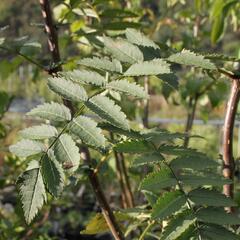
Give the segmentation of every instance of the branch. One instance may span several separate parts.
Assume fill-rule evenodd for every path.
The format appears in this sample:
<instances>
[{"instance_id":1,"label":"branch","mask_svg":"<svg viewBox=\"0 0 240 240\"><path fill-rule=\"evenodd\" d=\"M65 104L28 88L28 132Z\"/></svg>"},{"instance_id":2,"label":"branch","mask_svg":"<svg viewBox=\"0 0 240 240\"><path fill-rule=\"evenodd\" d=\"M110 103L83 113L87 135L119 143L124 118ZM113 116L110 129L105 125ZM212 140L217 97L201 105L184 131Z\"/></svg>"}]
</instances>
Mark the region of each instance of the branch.
<instances>
[{"instance_id":1,"label":"branch","mask_svg":"<svg viewBox=\"0 0 240 240\"><path fill-rule=\"evenodd\" d=\"M235 166L233 155L233 134L235 117L239 100L240 96L240 84L239 80L234 79L232 82L231 90L228 102L226 111L224 127L223 128L223 159L224 163L223 172L224 177L233 180L234 176L234 172ZM224 185L223 189L223 193L227 196L233 198L234 193L233 192L234 188L234 184L232 183L233 184L228 184ZM230 208L226 209L229 211L233 211L234 210Z\"/></svg>"},{"instance_id":2,"label":"branch","mask_svg":"<svg viewBox=\"0 0 240 240\"><path fill-rule=\"evenodd\" d=\"M96 175L92 169L90 168L88 176L96 197L100 206L105 219L113 235L116 240L124 240L123 234L122 233L117 223L114 215L107 201L98 179ZM81 150L82 159L85 161L88 166L91 166L91 158L89 150L85 147L82 147Z\"/></svg>"}]
</instances>

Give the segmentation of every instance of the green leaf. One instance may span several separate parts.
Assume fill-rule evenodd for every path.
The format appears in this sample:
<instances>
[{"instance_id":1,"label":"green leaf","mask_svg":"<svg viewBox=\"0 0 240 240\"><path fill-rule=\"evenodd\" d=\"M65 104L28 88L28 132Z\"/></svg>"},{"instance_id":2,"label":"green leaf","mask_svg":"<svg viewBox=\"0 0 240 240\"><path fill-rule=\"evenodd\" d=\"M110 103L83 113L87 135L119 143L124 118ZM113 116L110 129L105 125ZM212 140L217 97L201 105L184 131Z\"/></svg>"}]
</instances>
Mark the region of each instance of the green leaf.
<instances>
[{"instance_id":1,"label":"green leaf","mask_svg":"<svg viewBox=\"0 0 240 240\"><path fill-rule=\"evenodd\" d=\"M110 19L115 18L130 18L137 17L139 16L135 13L131 11L123 9L111 8L110 9L106 9L101 13L101 17L110 18Z\"/></svg>"},{"instance_id":2,"label":"green leaf","mask_svg":"<svg viewBox=\"0 0 240 240\"><path fill-rule=\"evenodd\" d=\"M97 95L93 97L87 102L86 101L86 106L92 111L98 115L101 119L117 127L124 129L129 130L129 125L125 115L121 110L121 108L117 105L116 105L114 101L105 96L99 95Z\"/></svg>"},{"instance_id":3,"label":"green leaf","mask_svg":"<svg viewBox=\"0 0 240 240\"><path fill-rule=\"evenodd\" d=\"M135 29L129 28L125 30L125 32L127 40L132 43L138 45L146 47L151 47L155 49L159 49L159 46L156 44L151 40L147 37L141 32Z\"/></svg>"},{"instance_id":4,"label":"green leaf","mask_svg":"<svg viewBox=\"0 0 240 240\"><path fill-rule=\"evenodd\" d=\"M28 114L28 115L33 116L35 116L52 121L59 122L67 121L71 120L71 115L70 111L67 107L62 104L61 104L53 102L49 103L45 103L41 105L39 105L35 108L31 110Z\"/></svg>"},{"instance_id":5,"label":"green leaf","mask_svg":"<svg viewBox=\"0 0 240 240\"><path fill-rule=\"evenodd\" d=\"M145 61L140 63L136 63L129 67L128 70L123 74L126 76L146 76L150 75L167 74L171 72L170 67L170 65L165 61L161 59L154 59L150 61Z\"/></svg>"},{"instance_id":6,"label":"green leaf","mask_svg":"<svg viewBox=\"0 0 240 240\"><path fill-rule=\"evenodd\" d=\"M216 44L216 43L220 38L223 33L224 29L225 16L222 14L214 18L213 24L211 30L211 40L212 44Z\"/></svg>"},{"instance_id":7,"label":"green leaf","mask_svg":"<svg viewBox=\"0 0 240 240\"><path fill-rule=\"evenodd\" d=\"M181 155L185 156L187 155L191 156L194 156L199 154L199 152L198 152L194 149L188 148L181 146L176 146L163 144L158 148L159 152L160 152L164 154L173 155L178 155L183 156Z\"/></svg>"},{"instance_id":8,"label":"green leaf","mask_svg":"<svg viewBox=\"0 0 240 240\"><path fill-rule=\"evenodd\" d=\"M57 129L54 127L50 125L43 124L39 126L35 126L27 128L21 131L20 130L20 135L25 138L38 140L47 139L52 137L56 137L58 134Z\"/></svg>"},{"instance_id":9,"label":"green leaf","mask_svg":"<svg viewBox=\"0 0 240 240\"><path fill-rule=\"evenodd\" d=\"M240 238L239 236L234 233L230 231L224 227L212 224L208 224L210 225L205 225L201 227L201 235L204 239L215 240L239 240Z\"/></svg>"},{"instance_id":10,"label":"green leaf","mask_svg":"<svg viewBox=\"0 0 240 240\"><path fill-rule=\"evenodd\" d=\"M175 170L182 169L184 168L187 169L201 170L207 168L215 168L219 165L217 162L203 154L197 154L193 156L180 156L175 159L172 160L170 164L170 167Z\"/></svg>"},{"instance_id":11,"label":"green leaf","mask_svg":"<svg viewBox=\"0 0 240 240\"><path fill-rule=\"evenodd\" d=\"M156 163L160 163L160 162L165 159L164 158L160 153L149 153L151 154L147 153L149 154L144 154L139 156L132 160L131 165L132 167L136 167L146 165L151 165Z\"/></svg>"},{"instance_id":12,"label":"green leaf","mask_svg":"<svg viewBox=\"0 0 240 240\"><path fill-rule=\"evenodd\" d=\"M27 224L31 224L30 223L43 205L47 198L45 189L42 176L41 173L40 168L33 168L35 169L28 170L23 173L18 179L17 184L19 188L20 192L21 200L23 208L25 220L26 220Z\"/></svg>"},{"instance_id":13,"label":"green leaf","mask_svg":"<svg viewBox=\"0 0 240 240\"><path fill-rule=\"evenodd\" d=\"M110 124L105 122L102 122L97 125L104 130L110 131L114 133L119 135L123 135L133 139L138 139L140 138L141 140L141 136L140 132L133 130L129 129L131 130L126 130L119 128L116 127L111 125Z\"/></svg>"},{"instance_id":14,"label":"green leaf","mask_svg":"<svg viewBox=\"0 0 240 240\"><path fill-rule=\"evenodd\" d=\"M104 29L105 31L108 30L125 30L127 28L137 28L141 27L141 24L138 22L133 22L121 21L115 22L115 21L113 22L107 22L105 23L103 22L97 26L96 27L98 29ZM92 26L94 27L96 26Z\"/></svg>"},{"instance_id":15,"label":"green leaf","mask_svg":"<svg viewBox=\"0 0 240 240\"><path fill-rule=\"evenodd\" d=\"M227 213L223 208L219 208L207 207L209 208L204 208L200 209L197 213L197 218L199 218L199 220L207 223L211 223L221 225L233 225L238 224L240 223L240 219L237 214L238 213Z\"/></svg>"},{"instance_id":16,"label":"green leaf","mask_svg":"<svg viewBox=\"0 0 240 240\"><path fill-rule=\"evenodd\" d=\"M88 98L87 94L84 88L77 84L59 77L53 77L48 79L48 84L51 90L58 94L64 98L69 100L77 102L86 101Z\"/></svg>"},{"instance_id":17,"label":"green leaf","mask_svg":"<svg viewBox=\"0 0 240 240\"><path fill-rule=\"evenodd\" d=\"M80 84L87 84L99 86L105 86L106 82L106 80L103 76L98 73L93 71L83 70L72 70L74 71L60 72L61 76L63 76L67 79Z\"/></svg>"},{"instance_id":18,"label":"green leaf","mask_svg":"<svg viewBox=\"0 0 240 240\"><path fill-rule=\"evenodd\" d=\"M66 169L68 169L73 172L76 171L79 166L80 162L80 157L79 150L75 143L70 135L66 134L62 134L56 142L54 146L54 153L58 161L64 165L62 166Z\"/></svg>"},{"instance_id":19,"label":"green leaf","mask_svg":"<svg viewBox=\"0 0 240 240\"><path fill-rule=\"evenodd\" d=\"M12 153L20 157L26 157L40 153L45 151L45 147L41 142L29 140L28 139L24 139L13 145L12 144L9 148L11 153Z\"/></svg>"},{"instance_id":20,"label":"green leaf","mask_svg":"<svg viewBox=\"0 0 240 240\"><path fill-rule=\"evenodd\" d=\"M162 189L167 187L171 187L176 186L177 182L177 181L172 173L169 168L162 168L160 171L154 172L147 175L143 180L140 185L140 188L141 190L158 191Z\"/></svg>"},{"instance_id":21,"label":"green leaf","mask_svg":"<svg viewBox=\"0 0 240 240\"><path fill-rule=\"evenodd\" d=\"M227 197L223 194L215 190L203 189L203 188L201 189L195 189L188 193L188 195L191 201L195 203L196 205L215 206L236 206L236 204L231 198Z\"/></svg>"},{"instance_id":22,"label":"green leaf","mask_svg":"<svg viewBox=\"0 0 240 240\"><path fill-rule=\"evenodd\" d=\"M110 230L104 217L103 214L99 213L97 213L88 223L85 230L81 231L82 234L88 234L88 235L104 233L105 232L110 231ZM113 212L114 216L117 222L122 222L130 219L129 215L121 212Z\"/></svg>"},{"instance_id":23,"label":"green leaf","mask_svg":"<svg viewBox=\"0 0 240 240\"><path fill-rule=\"evenodd\" d=\"M97 123L91 119L87 117L83 116L79 116L75 118L74 118L72 122L70 124L69 129L72 133L76 135L85 143L91 146L93 146L99 148L105 147L105 142L106 140L104 136L101 131L101 129L97 127Z\"/></svg>"},{"instance_id":24,"label":"green leaf","mask_svg":"<svg viewBox=\"0 0 240 240\"><path fill-rule=\"evenodd\" d=\"M122 73L122 67L121 63L117 60L115 59L112 61L106 58L100 58L95 57L91 58L85 58L79 61L78 63L82 65L97 69L107 71L113 72Z\"/></svg>"},{"instance_id":25,"label":"green leaf","mask_svg":"<svg viewBox=\"0 0 240 240\"><path fill-rule=\"evenodd\" d=\"M117 91L123 93L127 95L130 95L142 99L140 98L145 99L149 97L147 92L144 89L144 88L139 85L135 83L131 83L124 79L125 80L120 80L112 81L109 83L108 83L106 87L109 89Z\"/></svg>"},{"instance_id":26,"label":"green leaf","mask_svg":"<svg viewBox=\"0 0 240 240\"><path fill-rule=\"evenodd\" d=\"M190 210L187 210L179 214L169 222L166 228L164 228L164 231L162 235L161 240L173 240L177 239L186 231L195 223L196 219L191 213Z\"/></svg>"},{"instance_id":27,"label":"green leaf","mask_svg":"<svg viewBox=\"0 0 240 240\"><path fill-rule=\"evenodd\" d=\"M163 87L165 86L166 89L166 87L170 88L171 91L175 90L173 89L178 89L179 81L178 83L178 78L175 74L171 73L169 74L159 74L157 77L164 82L164 86Z\"/></svg>"},{"instance_id":28,"label":"green leaf","mask_svg":"<svg viewBox=\"0 0 240 240\"><path fill-rule=\"evenodd\" d=\"M100 234L109 231L108 225L107 224L102 214L100 213L98 213L88 222L86 227L85 230L81 231L81 234L86 234L90 235L95 234Z\"/></svg>"},{"instance_id":29,"label":"green leaf","mask_svg":"<svg viewBox=\"0 0 240 240\"><path fill-rule=\"evenodd\" d=\"M220 186L224 186L222 185L227 184L231 183L231 180L224 178L221 176L215 174L207 173L201 174L203 173L196 172L192 172L194 173L189 173L180 175L179 178L183 183L183 184L188 185L194 187L199 187L205 185Z\"/></svg>"},{"instance_id":30,"label":"green leaf","mask_svg":"<svg viewBox=\"0 0 240 240\"><path fill-rule=\"evenodd\" d=\"M114 150L118 152L131 153L146 153L153 152L155 150L152 145L145 141L137 140L132 140L130 141L126 141L118 143L114 146Z\"/></svg>"},{"instance_id":31,"label":"green leaf","mask_svg":"<svg viewBox=\"0 0 240 240\"><path fill-rule=\"evenodd\" d=\"M186 136L185 134L181 133L172 133L164 129L154 128L150 129L146 129L142 131L141 130L141 134L146 141L151 141L157 142L166 141L171 141L179 138L182 139Z\"/></svg>"},{"instance_id":32,"label":"green leaf","mask_svg":"<svg viewBox=\"0 0 240 240\"><path fill-rule=\"evenodd\" d=\"M187 199L186 198L186 197L181 191L177 190L176 191L170 192L165 193L163 196L159 197L156 203L153 207L152 214L152 218L157 219L155 218L162 219L163 219L173 214L181 209L183 205L185 205Z\"/></svg>"},{"instance_id":33,"label":"green leaf","mask_svg":"<svg viewBox=\"0 0 240 240\"><path fill-rule=\"evenodd\" d=\"M61 193L63 189L64 183L64 173L62 168L58 161L56 159L54 155L53 151L48 151L48 154L45 154L41 161L41 170L43 177L44 182L48 190L54 197L58 197Z\"/></svg>"},{"instance_id":34,"label":"green leaf","mask_svg":"<svg viewBox=\"0 0 240 240\"><path fill-rule=\"evenodd\" d=\"M182 52L171 55L167 60L171 62L177 63L180 64L187 65L191 66L198 67L205 69L215 70L216 68L216 67L209 59L205 59L204 56L195 53L190 51L190 50L183 49Z\"/></svg>"},{"instance_id":35,"label":"green leaf","mask_svg":"<svg viewBox=\"0 0 240 240\"><path fill-rule=\"evenodd\" d=\"M124 62L132 64L138 62L142 62L143 60L143 55L141 51L140 51L138 47L122 39L114 39L114 40L108 37L104 37L104 44L107 50L117 59L122 62Z\"/></svg>"}]
</instances>

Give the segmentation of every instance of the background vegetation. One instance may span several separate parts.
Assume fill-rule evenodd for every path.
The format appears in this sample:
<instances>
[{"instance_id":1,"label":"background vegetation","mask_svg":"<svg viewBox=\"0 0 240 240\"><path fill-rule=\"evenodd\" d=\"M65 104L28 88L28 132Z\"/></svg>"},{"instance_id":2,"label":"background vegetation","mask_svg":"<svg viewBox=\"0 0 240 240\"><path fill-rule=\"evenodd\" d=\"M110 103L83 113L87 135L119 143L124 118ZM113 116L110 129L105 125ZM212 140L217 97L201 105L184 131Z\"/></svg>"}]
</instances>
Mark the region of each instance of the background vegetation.
<instances>
[{"instance_id":1,"label":"background vegetation","mask_svg":"<svg viewBox=\"0 0 240 240\"><path fill-rule=\"evenodd\" d=\"M104 223L102 217L97 223L100 234L90 235L83 231L99 209L84 169L80 168L75 174L69 177L69 181L60 198L55 199L49 195L47 203L39 213L30 226L25 223L20 200L15 184L19 175L27 168L27 162L9 152L9 146L15 143L20 138L17 132L23 128L38 124L40 121L25 115L31 108L43 102L61 101L60 97L49 91L47 81L49 72L57 67L49 53L40 4L34 0L25 1L3 0L0 4L0 77L1 81L0 90L0 187L0 239L112 239L111 233L100 228ZM178 52L185 48L209 55L214 62L222 64L226 69L237 69L237 63L240 56L239 39L240 6L239 1L201 0L142 1L138 0L128 1L111 1L57 0L50 1L58 34L61 60L57 65L61 65L64 71L70 71L79 67L78 62L84 58L95 56L101 57L109 55L103 48L102 36L124 36L126 28L137 29L156 42L162 51L162 57L167 57L172 48ZM174 143L196 148L216 160L222 152L222 129L228 95L230 90L230 82L226 75L208 73L204 71L175 64L173 66L176 77L162 81L155 76L143 77L134 77L130 80L143 86L150 96L147 100L133 100L120 95L114 91L108 93L121 107L131 121L131 125L138 130L145 128L159 127L174 132L186 132L193 135L199 135L204 138L187 138L183 141L174 139ZM112 209L132 209L134 202L126 203L121 185L121 174L116 157L113 153L101 167L100 181ZM142 206L147 203L138 188L140 182L149 170L138 168L130 168L131 154L124 154L126 167L135 203ZM234 131L234 154L236 160L235 201L240 205L239 184L239 130ZM139 239L148 223L144 220L136 227L131 223L126 224L129 239ZM93 161L97 164L101 155L94 150L91 152ZM209 54L220 54L233 57L222 63L220 55L213 56ZM86 86L87 93L95 93L97 88ZM154 232L141 239L156 239ZM202 120L202 125L193 124L192 119ZM212 125L210 120L220 120L219 125ZM166 123L156 121L167 118ZM181 120L180 124L169 120ZM97 233L95 225L93 233ZM189 239L186 235L181 239ZM136 215L136 211L129 212Z\"/></svg>"}]
</instances>

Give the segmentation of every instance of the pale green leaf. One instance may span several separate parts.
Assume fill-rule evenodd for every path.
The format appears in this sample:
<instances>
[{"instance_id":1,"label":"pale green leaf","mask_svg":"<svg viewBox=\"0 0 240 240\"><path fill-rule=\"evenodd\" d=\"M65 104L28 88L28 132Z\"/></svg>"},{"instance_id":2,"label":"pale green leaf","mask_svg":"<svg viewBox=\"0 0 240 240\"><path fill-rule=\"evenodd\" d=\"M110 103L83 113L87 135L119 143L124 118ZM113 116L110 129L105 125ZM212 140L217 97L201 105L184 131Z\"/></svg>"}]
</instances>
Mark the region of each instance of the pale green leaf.
<instances>
[{"instance_id":1,"label":"pale green leaf","mask_svg":"<svg viewBox=\"0 0 240 240\"><path fill-rule=\"evenodd\" d=\"M188 195L191 201L195 203L197 205L216 206L236 206L237 204L229 197L227 197L223 194L215 190L203 189L203 188L201 189L195 189L188 193Z\"/></svg>"},{"instance_id":2,"label":"pale green leaf","mask_svg":"<svg viewBox=\"0 0 240 240\"><path fill-rule=\"evenodd\" d=\"M35 108L31 110L28 114L28 115L33 116L35 116L52 121L57 122L69 121L71 118L71 113L69 109L65 106L62 104L61 104L53 102L49 103L45 103L41 105L39 105Z\"/></svg>"},{"instance_id":3,"label":"pale green leaf","mask_svg":"<svg viewBox=\"0 0 240 240\"><path fill-rule=\"evenodd\" d=\"M132 64L134 63L143 61L143 55L141 51L140 51L138 47L122 39L114 39L114 40L108 37L104 37L104 44L107 50L112 54L114 58L118 59L120 61Z\"/></svg>"},{"instance_id":4,"label":"pale green leaf","mask_svg":"<svg viewBox=\"0 0 240 240\"><path fill-rule=\"evenodd\" d=\"M151 40L147 37L141 32L137 30L132 28L127 28L125 32L127 40L132 43L137 45L147 47L151 47L155 49L159 49L159 46L156 44Z\"/></svg>"},{"instance_id":5,"label":"pale green leaf","mask_svg":"<svg viewBox=\"0 0 240 240\"><path fill-rule=\"evenodd\" d=\"M216 68L216 67L209 59L205 59L203 55L197 54L189 50L183 49L182 52L171 55L167 60L171 62L177 63L180 64L187 65L191 66L198 67L205 69L215 70Z\"/></svg>"},{"instance_id":6,"label":"pale green leaf","mask_svg":"<svg viewBox=\"0 0 240 240\"><path fill-rule=\"evenodd\" d=\"M170 67L170 65L165 61L161 59L154 59L150 61L145 61L140 63L136 63L129 67L127 71L123 74L126 76L143 76L154 75L163 74L167 74L171 72Z\"/></svg>"},{"instance_id":7,"label":"pale green leaf","mask_svg":"<svg viewBox=\"0 0 240 240\"><path fill-rule=\"evenodd\" d=\"M61 193L63 189L64 183L64 173L62 168L60 164L56 159L54 155L53 151L48 151L48 154L45 154L43 158L41 160L41 170L43 177L44 182L48 190L54 197L58 197Z\"/></svg>"},{"instance_id":8,"label":"pale green leaf","mask_svg":"<svg viewBox=\"0 0 240 240\"><path fill-rule=\"evenodd\" d=\"M54 146L54 153L58 161L64 165L62 166L66 169L68 169L73 172L76 171L80 163L80 157L79 150L75 143L70 135L66 134L62 134L56 142Z\"/></svg>"},{"instance_id":9,"label":"pale green leaf","mask_svg":"<svg viewBox=\"0 0 240 240\"><path fill-rule=\"evenodd\" d=\"M80 84L87 84L99 86L103 86L106 84L106 80L103 76L98 73L93 71L83 70L72 70L74 71L61 72L61 76L63 76L67 79Z\"/></svg>"},{"instance_id":10,"label":"pale green leaf","mask_svg":"<svg viewBox=\"0 0 240 240\"><path fill-rule=\"evenodd\" d=\"M133 96L137 98L142 98L144 99L149 97L147 92L144 89L144 88L139 85L135 84L137 83L131 83L125 79L123 80L119 80L113 81L109 83L108 83L106 87L109 89L111 89L125 94Z\"/></svg>"},{"instance_id":11,"label":"pale green leaf","mask_svg":"<svg viewBox=\"0 0 240 240\"><path fill-rule=\"evenodd\" d=\"M78 63L82 65L97 69L107 71L113 72L122 73L122 67L121 63L117 60L115 59L112 61L106 58L100 58L95 57L91 58L85 58L79 61Z\"/></svg>"},{"instance_id":12,"label":"pale green leaf","mask_svg":"<svg viewBox=\"0 0 240 240\"><path fill-rule=\"evenodd\" d=\"M20 192L21 200L23 208L24 216L27 223L30 224L30 223L43 205L47 198L46 193L40 168L34 168L32 169L24 172L18 179L17 184L19 188Z\"/></svg>"},{"instance_id":13,"label":"pale green leaf","mask_svg":"<svg viewBox=\"0 0 240 240\"><path fill-rule=\"evenodd\" d=\"M105 96L99 95L97 95L93 97L87 102L86 101L86 106L92 111L98 115L101 119L117 127L124 129L129 130L129 125L125 115L121 110L121 108L117 105L116 105L114 101Z\"/></svg>"},{"instance_id":14,"label":"pale green leaf","mask_svg":"<svg viewBox=\"0 0 240 240\"><path fill-rule=\"evenodd\" d=\"M50 125L42 124L42 125L30 127L25 129L21 131L20 130L20 135L25 138L30 139L40 140L55 137L58 135L58 132L56 128Z\"/></svg>"},{"instance_id":15,"label":"pale green leaf","mask_svg":"<svg viewBox=\"0 0 240 240\"><path fill-rule=\"evenodd\" d=\"M53 77L48 79L48 84L51 90L58 94L62 97L69 100L77 102L86 101L88 98L87 94L84 88L82 87L78 84L71 82L73 81L66 80L60 77Z\"/></svg>"},{"instance_id":16,"label":"pale green leaf","mask_svg":"<svg viewBox=\"0 0 240 240\"><path fill-rule=\"evenodd\" d=\"M164 195L159 197L156 203L153 207L152 214L152 218L157 219L155 218L162 219L163 219L173 214L181 209L183 205L185 205L187 199L186 198L186 197L181 191L177 190L176 191L170 192L165 193Z\"/></svg>"},{"instance_id":17,"label":"pale green leaf","mask_svg":"<svg viewBox=\"0 0 240 240\"><path fill-rule=\"evenodd\" d=\"M93 146L99 148L105 147L105 142L106 140L104 136L101 131L101 129L97 127L97 123L91 119L87 117L83 116L79 116L75 118L74 118L72 122L70 124L69 129L72 133L76 135L85 143L91 146Z\"/></svg>"},{"instance_id":18,"label":"pale green leaf","mask_svg":"<svg viewBox=\"0 0 240 240\"><path fill-rule=\"evenodd\" d=\"M44 151L45 151L45 147L41 142L29 140L28 139L24 139L13 145L12 144L9 148L11 153L12 153L20 157L26 157L40 153Z\"/></svg>"}]
</instances>

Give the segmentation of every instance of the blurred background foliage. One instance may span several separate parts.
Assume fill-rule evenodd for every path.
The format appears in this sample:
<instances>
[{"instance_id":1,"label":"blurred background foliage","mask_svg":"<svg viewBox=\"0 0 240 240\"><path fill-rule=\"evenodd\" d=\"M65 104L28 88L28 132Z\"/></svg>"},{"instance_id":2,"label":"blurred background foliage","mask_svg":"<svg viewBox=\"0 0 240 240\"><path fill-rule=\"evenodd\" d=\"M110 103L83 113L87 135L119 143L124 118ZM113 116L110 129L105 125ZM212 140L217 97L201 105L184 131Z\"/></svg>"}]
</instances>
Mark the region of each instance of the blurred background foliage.
<instances>
[{"instance_id":1,"label":"blurred background foliage","mask_svg":"<svg viewBox=\"0 0 240 240\"><path fill-rule=\"evenodd\" d=\"M67 189L59 200L53 200L50 205L46 206L31 226L25 226L15 187L16 179L26 164L8 152L8 146L17 140L17 131L33 123L32 118L26 118L25 113L32 107L44 101L43 97L47 100L51 100L55 97L46 88L47 70L52 67L51 57L48 52L46 35L38 1L32 0L25 1L9 0L1 0L0 5L0 152L0 239L35 239L39 240L58 239L110 239L109 235L99 235L95 238L86 236L80 233L89 220L97 206L84 175L80 172L72 178ZM77 62L83 57L95 55L99 56L98 49L102 48L101 35L121 36L126 28L139 28L168 52L168 47L179 50L184 49L193 49L198 52L223 54L240 58L239 40L240 4L238 0L118 0L111 1L103 0L53 0L51 4L59 37L59 46L64 70L70 70L76 68ZM199 125L187 126L186 121L192 116L206 123L213 118L223 120L226 99L229 87L228 79L219 76L217 82L212 76L206 77L195 69L187 70L176 65L179 71L177 83L178 91L154 78L144 79L139 79L140 83L147 85L148 90L151 95L149 102L142 104L141 102L128 104L122 98L121 105L131 120L136 120L141 126L147 106L149 118L148 126L158 125L169 130L176 131L190 130L194 134L204 136L204 139L191 139L189 144L215 157L221 152L221 125ZM108 200L117 206L121 205L117 182L113 180L116 176L116 169L114 159L110 160L102 166L102 182L109 195ZM129 169L129 173L136 197L140 173L133 169ZM173 122L155 123L153 119L175 119L182 120L181 124ZM239 137L236 130L234 151L238 155L237 146ZM232 69L236 67L229 61L225 67ZM95 159L100 158L96 153ZM119 100L118 96L112 96Z\"/></svg>"}]
</instances>

